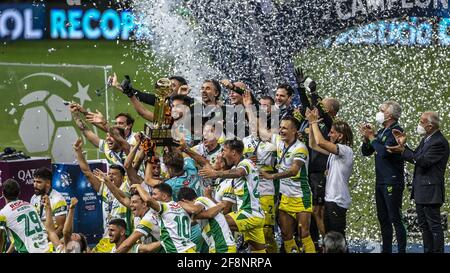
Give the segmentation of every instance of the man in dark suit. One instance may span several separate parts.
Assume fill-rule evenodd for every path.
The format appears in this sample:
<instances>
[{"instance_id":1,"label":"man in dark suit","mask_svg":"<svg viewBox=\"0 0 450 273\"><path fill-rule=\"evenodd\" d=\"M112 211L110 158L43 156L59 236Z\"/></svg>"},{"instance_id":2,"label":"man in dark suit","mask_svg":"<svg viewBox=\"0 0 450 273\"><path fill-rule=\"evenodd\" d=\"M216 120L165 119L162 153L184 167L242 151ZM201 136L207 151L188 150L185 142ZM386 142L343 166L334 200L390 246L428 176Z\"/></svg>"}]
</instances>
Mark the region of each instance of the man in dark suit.
<instances>
[{"instance_id":1,"label":"man in dark suit","mask_svg":"<svg viewBox=\"0 0 450 273\"><path fill-rule=\"evenodd\" d=\"M422 233L424 249L424 252L444 252L444 238L440 214L440 210L445 198L445 173L446 167L449 157L449 143L439 129L439 115L435 112L428 111L421 115L419 124L417 127L417 133L423 137L419 145L414 151L406 145L406 134L394 129L393 133L397 141L398 145L393 147L389 147L388 151L394 153L400 153L405 160L415 165L412 194L411 196L415 201L419 227Z\"/></svg>"}]
</instances>

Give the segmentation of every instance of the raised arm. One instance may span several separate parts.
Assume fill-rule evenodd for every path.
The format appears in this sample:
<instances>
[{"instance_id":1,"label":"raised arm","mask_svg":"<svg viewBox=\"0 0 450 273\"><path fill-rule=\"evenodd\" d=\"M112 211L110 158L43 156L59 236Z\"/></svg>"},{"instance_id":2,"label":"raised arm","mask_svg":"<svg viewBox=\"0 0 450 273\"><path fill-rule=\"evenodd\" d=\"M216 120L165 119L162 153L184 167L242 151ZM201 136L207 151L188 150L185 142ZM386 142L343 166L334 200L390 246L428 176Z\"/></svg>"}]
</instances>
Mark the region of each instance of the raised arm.
<instances>
[{"instance_id":1,"label":"raised arm","mask_svg":"<svg viewBox=\"0 0 450 273\"><path fill-rule=\"evenodd\" d=\"M159 202L158 202L150 196L150 194L143 189L140 184L133 184L132 186L131 184L131 189L135 189L138 193L144 202L146 202L148 206L155 210L156 212L160 212L161 211L161 207Z\"/></svg>"},{"instance_id":2,"label":"raised arm","mask_svg":"<svg viewBox=\"0 0 450 273\"><path fill-rule=\"evenodd\" d=\"M209 166L210 162L207 159L202 156L195 151L189 148L186 143L184 139L185 138L181 138L179 142L179 149L190 157L201 167L202 167L208 164Z\"/></svg>"},{"instance_id":3,"label":"raised arm","mask_svg":"<svg viewBox=\"0 0 450 273\"><path fill-rule=\"evenodd\" d=\"M316 141L314 137L314 131L311 124L310 123L309 137L308 139L309 143L309 147L316 151L326 155L329 154L326 150L323 149L318 146Z\"/></svg>"},{"instance_id":4,"label":"raised arm","mask_svg":"<svg viewBox=\"0 0 450 273\"><path fill-rule=\"evenodd\" d=\"M63 235L64 245L67 246L67 244L71 241L71 237L73 232L73 224L75 209L78 202L77 198L73 197L72 196L71 201L69 207L68 215L66 220L64 224L63 231Z\"/></svg>"},{"instance_id":5,"label":"raised arm","mask_svg":"<svg viewBox=\"0 0 450 273\"><path fill-rule=\"evenodd\" d=\"M55 217L56 225L56 232L58 236L58 237L62 237L63 233L62 235L63 228L66 220L66 215L64 214Z\"/></svg>"},{"instance_id":6,"label":"raised arm","mask_svg":"<svg viewBox=\"0 0 450 273\"><path fill-rule=\"evenodd\" d=\"M306 88L310 90L309 91L311 95L311 100L312 106L317 108L319 113L319 117L323 119L323 122L328 130L328 131L331 130L331 127L333 123L333 119L329 113L324 108L322 102L322 98L318 95L316 82L310 78L307 78L305 82Z\"/></svg>"},{"instance_id":7,"label":"raised arm","mask_svg":"<svg viewBox=\"0 0 450 273\"><path fill-rule=\"evenodd\" d=\"M82 140L81 138L77 138L76 142L73 144L73 148L75 152L77 159L79 165L81 170L92 186L96 192L100 192L101 183L98 179L93 173L90 169L90 168L83 154L82 145L83 145Z\"/></svg>"},{"instance_id":8,"label":"raised arm","mask_svg":"<svg viewBox=\"0 0 450 273\"><path fill-rule=\"evenodd\" d=\"M313 110L307 109L306 112L306 116L309 122L310 128L310 134L309 143L313 145L310 147L322 153L327 155L330 153L337 154L338 150L337 145L329 141L324 138L318 124L320 122L319 117L318 109L314 108ZM313 137L314 141L311 140Z\"/></svg>"},{"instance_id":9,"label":"raised arm","mask_svg":"<svg viewBox=\"0 0 450 273\"><path fill-rule=\"evenodd\" d=\"M308 98L306 94L305 83L306 78L304 75L303 71L300 67L296 67L294 71L294 75L297 83L298 89L298 94L300 98L300 102L303 108L306 109L310 107L311 106Z\"/></svg>"},{"instance_id":10,"label":"raised arm","mask_svg":"<svg viewBox=\"0 0 450 273\"><path fill-rule=\"evenodd\" d=\"M99 147L100 139L99 137L88 128L85 122L81 117L80 113L77 108L77 107L72 104L70 106L70 110L72 114L72 116L77 126L82 133L88 140L90 142L96 147Z\"/></svg>"},{"instance_id":11,"label":"raised arm","mask_svg":"<svg viewBox=\"0 0 450 273\"><path fill-rule=\"evenodd\" d=\"M139 149L137 153L133 162L133 168L137 171L143 163L146 156L146 155L143 149Z\"/></svg>"},{"instance_id":12,"label":"raised arm","mask_svg":"<svg viewBox=\"0 0 450 273\"><path fill-rule=\"evenodd\" d=\"M248 119L250 132L255 133L253 134L258 133L258 112L256 106L253 102L253 100L251 94L249 90L246 90L243 94L243 102L247 116Z\"/></svg>"},{"instance_id":13,"label":"raised arm","mask_svg":"<svg viewBox=\"0 0 450 273\"><path fill-rule=\"evenodd\" d=\"M114 185L114 184L108 176L108 175L104 173L101 170L98 169L94 170L94 174L100 181L104 183L111 192L116 199L123 205L128 208L130 208L130 199L124 192ZM122 182L125 183L127 182Z\"/></svg>"},{"instance_id":14,"label":"raised arm","mask_svg":"<svg viewBox=\"0 0 450 273\"><path fill-rule=\"evenodd\" d=\"M57 233L56 234L55 225L53 221L53 217L51 217L52 213L52 210L50 202L48 195L44 195L43 198L44 202L44 206L46 213L47 217L46 218L45 225L48 236L49 241L52 243L55 249L62 244L61 243L61 242Z\"/></svg>"},{"instance_id":15,"label":"raised arm","mask_svg":"<svg viewBox=\"0 0 450 273\"><path fill-rule=\"evenodd\" d=\"M131 98L130 96L130 101L133 106L138 114L145 119L149 121L153 121L154 120L154 116L153 112L150 111L145 108L142 104L136 97L137 96L132 96Z\"/></svg>"},{"instance_id":16,"label":"raised arm","mask_svg":"<svg viewBox=\"0 0 450 273\"><path fill-rule=\"evenodd\" d=\"M86 118L87 121L95 126L105 132L108 132L109 128L109 125L107 121L103 115L99 110L96 110L96 113L90 112L89 112L85 114Z\"/></svg>"},{"instance_id":17,"label":"raised arm","mask_svg":"<svg viewBox=\"0 0 450 273\"><path fill-rule=\"evenodd\" d=\"M136 156L137 151L139 150L142 139L141 138L140 133L139 133L135 135L136 141L136 145L132 147L132 148L126 159L124 163L124 167L127 173L127 176L130 182L130 184L138 184L142 183L143 179L137 174L137 170L133 167L133 162Z\"/></svg>"},{"instance_id":18,"label":"raised arm","mask_svg":"<svg viewBox=\"0 0 450 273\"><path fill-rule=\"evenodd\" d=\"M124 91L121 85L118 81L116 73L112 74L114 75L108 77L108 82L111 82L111 85L121 92L129 96L135 95L139 100L145 103L150 105L154 105L156 100L156 99L155 95L142 92L136 89L132 88L131 92L129 92L130 94L124 92Z\"/></svg>"},{"instance_id":19,"label":"raised arm","mask_svg":"<svg viewBox=\"0 0 450 273\"><path fill-rule=\"evenodd\" d=\"M120 146L121 149L128 155L130 151L131 147L131 146L120 134L115 125L114 127L110 127L108 132Z\"/></svg>"}]
</instances>

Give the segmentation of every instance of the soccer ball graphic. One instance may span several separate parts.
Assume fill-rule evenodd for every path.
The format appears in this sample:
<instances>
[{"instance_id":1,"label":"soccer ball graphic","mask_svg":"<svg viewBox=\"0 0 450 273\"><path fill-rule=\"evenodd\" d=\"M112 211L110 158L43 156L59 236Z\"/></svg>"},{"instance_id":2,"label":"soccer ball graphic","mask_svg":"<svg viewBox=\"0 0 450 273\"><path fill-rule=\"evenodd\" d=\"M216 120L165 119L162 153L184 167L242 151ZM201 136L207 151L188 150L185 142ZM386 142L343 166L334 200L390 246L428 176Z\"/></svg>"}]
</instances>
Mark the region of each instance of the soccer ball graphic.
<instances>
[{"instance_id":1,"label":"soccer ball graphic","mask_svg":"<svg viewBox=\"0 0 450 273\"><path fill-rule=\"evenodd\" d=\"M26 108L23 114L19 128L19 135L26 149L30 153L36 153L45 152L51 149L51 154L55 162L73 162L75 159L72 149L72 143L77 139L77 133L71 122L72 120L71 114L68 108L65 104L62 98L47 91L42 90L30 93L23 97L20 102Z\"/></svg>"}]
</instances>

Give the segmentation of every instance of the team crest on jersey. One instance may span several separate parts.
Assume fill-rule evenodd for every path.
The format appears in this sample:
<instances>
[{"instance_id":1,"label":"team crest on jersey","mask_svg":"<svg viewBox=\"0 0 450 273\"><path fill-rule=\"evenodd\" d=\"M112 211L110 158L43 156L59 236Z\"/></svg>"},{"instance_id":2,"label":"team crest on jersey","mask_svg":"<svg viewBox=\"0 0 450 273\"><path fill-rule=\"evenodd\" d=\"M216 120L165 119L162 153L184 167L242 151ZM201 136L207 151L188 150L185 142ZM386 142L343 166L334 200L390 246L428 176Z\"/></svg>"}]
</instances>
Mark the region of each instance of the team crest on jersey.
<instances>
[{"instance_id":1,"label":"team crest on jersey","mask_svg":"<svg viewBox=\"0 0 450 273\"><path fill-rule=\"evenodd\" d=\"M187 180L183 181L183 183L184 187L188 187L190 183L189 180Z\"/></svg>"}]
</instances>

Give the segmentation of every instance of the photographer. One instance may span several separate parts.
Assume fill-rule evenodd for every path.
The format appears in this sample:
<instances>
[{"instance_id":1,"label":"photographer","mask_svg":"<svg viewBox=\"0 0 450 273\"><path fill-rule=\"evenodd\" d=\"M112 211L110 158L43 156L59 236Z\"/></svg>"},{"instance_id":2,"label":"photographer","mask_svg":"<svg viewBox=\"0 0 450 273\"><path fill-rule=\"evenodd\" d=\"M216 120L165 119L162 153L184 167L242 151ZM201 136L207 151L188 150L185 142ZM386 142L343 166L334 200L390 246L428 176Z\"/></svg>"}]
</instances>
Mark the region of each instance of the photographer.
<instances>
[{"instance_id":1,"label":"photographer","mask_svg":"<svg viewBox=\"0 0 450 273\"><path fill-rule=\"evenodd\" d=\"M316 151L310 146L308 147L310 154L308 168L308 180L313 194L313 221L311 221L311 236L318 247L320 235L323 237L325 235L324 216L325 193L326 185L326 178L325 173L328 156L317 151ZM331 111L324 111L321 104L319 102L320 98L317 93L316 89L317 87L316 82L309 77L304 75L302 70L300 68L296 68L294 74L297 82L299 95L301 102L300 113L302 117L305 116L305 110L315 107L319 110L319 120L318 124L321 134L325 140L329 140L328 136L333 118L336 116L338 109ZM308 120L303 119L300 133L302 140L308 143L309 133L308 135L306 128L310 131L312 130L307 121ZM308 92L311 98L311 103L306 93Z\"/></svg>"}]
</instances>

